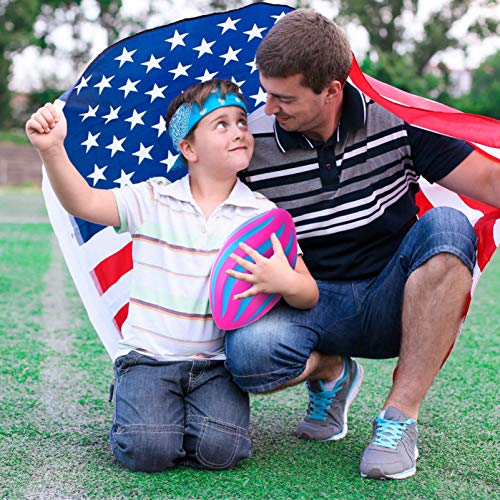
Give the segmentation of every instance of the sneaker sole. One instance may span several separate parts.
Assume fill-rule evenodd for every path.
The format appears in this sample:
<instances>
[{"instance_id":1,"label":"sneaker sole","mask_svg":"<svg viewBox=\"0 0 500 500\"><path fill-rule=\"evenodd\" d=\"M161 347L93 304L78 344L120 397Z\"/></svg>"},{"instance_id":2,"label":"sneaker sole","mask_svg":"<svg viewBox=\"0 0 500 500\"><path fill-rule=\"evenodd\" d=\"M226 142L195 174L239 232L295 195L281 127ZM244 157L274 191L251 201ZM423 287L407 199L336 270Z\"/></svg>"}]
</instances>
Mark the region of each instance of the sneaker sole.
<instances>
[{"instance_id":1,"label":"sneaker sole","mask_svg":"<svg viewBox=\"0 0 500 500\"><path fill-rule=\"evenodd\" d=\"M330 437L320 441L324 442L333 441L343 439L346 435L348 431L347 419L349 407L356 397L358 393L364 377L364 372L362 366L354 360L353 361L357 368L357 370L354 381L348 394L344 411L343 419L344 421L344 425L341 432Z\"/></svg>"},{"instance_id":2,"label":"sneaker sole","mask_svg":"<svg viewBox=\"0 0 500 500\"><path fill-rule=\"evenodd\" d=\"M382 474L379 470L379 475L373 476L369 476L362 473L360 474L362 478L369 479L377 479L381 480L388 479L399 480L408 478L416 474L416 466L412 467L412 468L397 474Z\"/></svg>"},{"instance_id":3,"label":"sneaker sole","mask_svg":"<svg viewBox=\"0 0 500 500\"><path fill-rule=\"evenodd\" d=\"M411 468L405 471L399 473L393 474L384 474L379 471L379 475L373 477L366 474L360 472L360 476L363 478L384 480L385 479L390 479L399 480L408 478L413 476L416 472L416 465ZM415 448L415 461L418 459L419 453L417 448Z\"/></svg>"}]
</instances>

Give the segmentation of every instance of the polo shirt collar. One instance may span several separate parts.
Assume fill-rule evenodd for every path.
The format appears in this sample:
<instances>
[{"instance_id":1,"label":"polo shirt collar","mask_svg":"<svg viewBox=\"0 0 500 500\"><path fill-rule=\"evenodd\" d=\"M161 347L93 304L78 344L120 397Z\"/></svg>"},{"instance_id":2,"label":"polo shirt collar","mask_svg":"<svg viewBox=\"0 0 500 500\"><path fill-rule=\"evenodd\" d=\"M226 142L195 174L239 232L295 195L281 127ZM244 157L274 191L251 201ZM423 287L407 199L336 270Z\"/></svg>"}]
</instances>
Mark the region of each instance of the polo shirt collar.
<instances>
[{"instance_id":1,"label":"polo shirt collar","mask_svg":"<svg viewBox=\"0 0 500 500\"><path fill-rule=\"evenodd\" d=\"M332 139L336 142L343 141L349 131L357 130L363 127L366 122L366 102L364 96L358 89L348 82L347 82L344 88L343 95L343 106L341 118L337 129L327 143ZM274 121L274 131L276 143L282 152L284 153L292 149L312 149L319 144L309 139L303 134L299 132L288 132L283 129L275 119Z\"/></svg>"},{"instance_id":2,"label":"polo shirt collar","mask_svg":"<svg viewBox=\"0 0 500 500\"><path fill-rule=\"evenodd\" d=\"M189 182L189 173L175 182L166 185L162 185L157 188L159 194L169 196L177 200L190 203L195 206L198 206L192 195ZM255 194L238 178L229 196L222 205L229 205L245 207L259 208L262 205L257 202Z\"/></svg>"},{"instance_id":3,"label":"polo shirt collar","mask_svg":"<svg viewBox=\"0 0 500 500\"><path fill-rule=\"evenodd\" d=\"M275 119L273 124L275 139L278 146L281 152L285 153L290 150L295 149L305 149L305 150L314 148L313 142L301 133L297 132L288 132L283 129Z\"/></svg>"}]
</instances>

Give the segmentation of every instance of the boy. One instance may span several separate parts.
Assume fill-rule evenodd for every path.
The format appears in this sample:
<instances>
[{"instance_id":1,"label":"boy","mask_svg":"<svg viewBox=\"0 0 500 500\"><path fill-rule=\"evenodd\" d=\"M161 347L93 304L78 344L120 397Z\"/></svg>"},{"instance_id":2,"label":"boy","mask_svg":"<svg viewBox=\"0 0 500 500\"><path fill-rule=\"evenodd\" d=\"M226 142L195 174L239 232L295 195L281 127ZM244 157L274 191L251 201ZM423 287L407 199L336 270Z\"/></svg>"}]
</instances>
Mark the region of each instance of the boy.
<instances>
[{"instance_id":1,"label":"boy","mask_svg":"<svg viewBox=\"0 0 500 500\"><path fill-rule=\"evenodd\" d=\"M275 206L258 193L253 193L237 179L237 173L247 167L253 152L253 138L247 127L246 106L237 86L228 81L213 80L192 86L172 101L166 116L169 135L188 166L189 174L171 185L161 177L114 190L101 190L90 187L70 162L63 145L66 132L66 121L50 103L37 111L26 124L26 133L43 160L53 188L64 208L75 216L130 232L133 240L133 274L128 318L122 328L123 339L115 360L115 411L110 437L111 450L120 462L131 469L152 472L162 471L177 465L216 470L232 468L241 460L250 456L248 397L236 385L224 367L223 332L216 327L210 314L208 284L211 266L221 246L229 234L246 220ZM252 288L244 296L261 292L280 293L291 306L302 308L312 307L318 299L318 287L299 256L295 270L289 266L277 239L272 237L275 254L269 259L259 259L252 267Z\"/></svg>"}]
</instances>

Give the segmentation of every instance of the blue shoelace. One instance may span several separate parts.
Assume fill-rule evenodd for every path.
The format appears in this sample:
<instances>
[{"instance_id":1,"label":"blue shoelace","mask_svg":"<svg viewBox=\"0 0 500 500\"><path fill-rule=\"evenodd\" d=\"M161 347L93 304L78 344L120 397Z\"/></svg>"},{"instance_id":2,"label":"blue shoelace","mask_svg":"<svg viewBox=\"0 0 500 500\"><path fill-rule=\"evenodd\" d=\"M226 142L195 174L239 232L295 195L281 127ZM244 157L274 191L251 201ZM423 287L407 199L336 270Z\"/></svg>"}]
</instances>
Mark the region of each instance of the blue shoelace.
<instances>
[{"instance_id":1,"label":"blue shoelace","mask_svg":"<svg viewBox=\"0 0 500 500\"><path fill-rule=\"evenodd\" d=\"M396 450L399 442L403 436L408 426L416 422L415 420L409 419L403 422L388 420L378 417L375 420L376 427L375 428L375 438L372 444Z\"/></svg>"},{"instance_id":2,"label":"blue shoelace","mask_svg":"<svg viewBox=\"0 0 500 500\"><path fill-rule=\"evenodd\" d=\"M309 389L310 401L310 409L309 413L308 418L312 419L325 421L327 418L327 412L330 408L333 401L337 393L341 390L342 386L341 384L337 384L332 391L328 391L314 392Z\"/></svg>"}]
</instances>

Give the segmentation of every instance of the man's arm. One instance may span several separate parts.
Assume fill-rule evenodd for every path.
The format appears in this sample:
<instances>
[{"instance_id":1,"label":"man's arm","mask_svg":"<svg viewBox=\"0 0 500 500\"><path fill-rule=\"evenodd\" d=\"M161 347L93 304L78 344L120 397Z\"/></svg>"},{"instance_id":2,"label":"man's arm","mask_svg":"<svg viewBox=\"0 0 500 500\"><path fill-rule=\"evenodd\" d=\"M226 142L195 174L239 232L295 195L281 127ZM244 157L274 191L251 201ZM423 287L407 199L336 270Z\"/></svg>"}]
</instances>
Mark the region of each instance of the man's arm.
<instances>
[{"instance_id":1,"label":"man's arm","mask_svg":"<svg viewBox=\"0 0 500 500\"><path fill-rule=\"evenodd\" d=\"M455 192L486 204L500 208L500 162L490 159L476 151L474 151L461 162L457 167L444 177L437 183Z\"/></svg>"}]
</instances>

